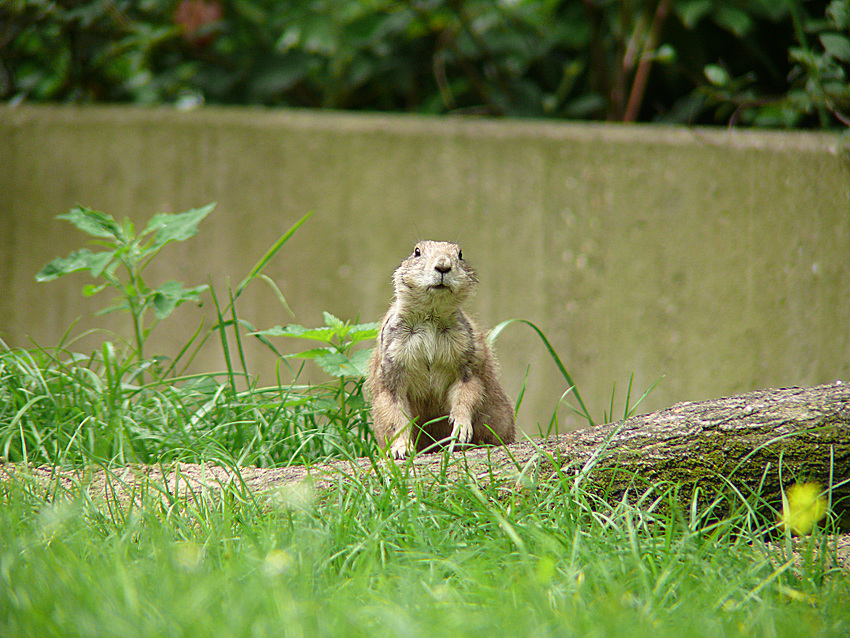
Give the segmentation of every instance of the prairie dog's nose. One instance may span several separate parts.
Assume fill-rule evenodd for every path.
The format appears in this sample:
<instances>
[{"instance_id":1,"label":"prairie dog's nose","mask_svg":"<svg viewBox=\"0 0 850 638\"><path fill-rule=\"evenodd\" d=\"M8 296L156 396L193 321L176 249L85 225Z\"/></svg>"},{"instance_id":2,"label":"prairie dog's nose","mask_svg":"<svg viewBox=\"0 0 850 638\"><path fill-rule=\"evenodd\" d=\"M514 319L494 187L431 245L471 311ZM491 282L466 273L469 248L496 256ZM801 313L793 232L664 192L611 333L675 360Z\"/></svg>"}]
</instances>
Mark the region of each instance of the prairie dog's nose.
<instances>
[{"instance_id":1,"label":"prairie dog's nose","mask_svg":"<svg viewBox=\"0 0 850 638\"><path fill-rule=\"evenodd\" d=\"M443 274L444 274L450 271L452 267L451 261L448 256L443 255L438 258L437 259L434 266L435 270Z\"/></svg>"}]
</instances>

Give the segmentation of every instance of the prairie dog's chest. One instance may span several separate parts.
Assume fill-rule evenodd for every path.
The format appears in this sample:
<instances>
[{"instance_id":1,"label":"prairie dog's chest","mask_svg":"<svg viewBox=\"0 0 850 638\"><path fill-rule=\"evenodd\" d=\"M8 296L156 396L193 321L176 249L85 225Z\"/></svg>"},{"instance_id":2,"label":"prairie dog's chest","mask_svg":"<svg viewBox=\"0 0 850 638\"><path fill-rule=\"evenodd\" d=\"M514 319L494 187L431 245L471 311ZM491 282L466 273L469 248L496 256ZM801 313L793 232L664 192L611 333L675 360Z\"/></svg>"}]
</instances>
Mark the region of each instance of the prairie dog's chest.
<instances>
[{"instance_id":1,"label":"prairie dog's chest","mask_svg":"<svg viewBox=\"0 0 850 638\"><path fill-rule=\"evenodd\" d=\"M466 323L447 325L430 321L412 323L401 323L396 326L393 337L387 345L387 354L392 362L399 367L409 392L414 396L426 397L431 396L440 397L445 395L450 385L463 375L462 368L469 363L472 335Z\"/></svg>"},{"instance_id":2,"label":"prairie dog's chest","mask_svg":"<svg viewBox=\"0 0 850 638\"><path fill-rule=\"evenodd\" d=\"M403 326L390 346L390 353L393 359L401 364L410 371L421 368L427 369L440 368L456 368L460 363L465 344L457 326L452 328L426 321Z\"/></svg>"}]
</instances>

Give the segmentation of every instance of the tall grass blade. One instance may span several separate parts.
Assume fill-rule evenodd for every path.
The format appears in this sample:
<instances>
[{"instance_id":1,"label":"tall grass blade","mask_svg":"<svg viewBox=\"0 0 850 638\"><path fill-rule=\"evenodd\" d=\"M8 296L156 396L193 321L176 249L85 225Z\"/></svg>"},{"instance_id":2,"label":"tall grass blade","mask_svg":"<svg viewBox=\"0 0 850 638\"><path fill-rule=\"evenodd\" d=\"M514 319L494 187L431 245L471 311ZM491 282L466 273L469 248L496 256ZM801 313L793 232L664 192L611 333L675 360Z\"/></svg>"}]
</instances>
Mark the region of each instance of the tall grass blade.
<instances>
[{"instance_id":1,"label":"tall grass blade","mask_svg":"<svg viewBox=\"0 0 850 638\"><path fill-rule=\"evenodd\" d=\"M236 290L234 298L238 298L244 289L262 270L265 266L292 236L304 222L312 216L313 212L311 210L288 229L284 235L280 237L257 263L239 285Z\"/></svg>"},{"instance_id":2,"label":"tall grass blade","mask_svg":"<svg viewBox=\"0 0 850 638\"><path fill-rule=\"evenodd\" d=\"M493 343L505 328L514 323L522 323L532 328L537 334L542 341L547 351L553 360L561 374L572 391L581 409L581 413L586 419L592 428L595 424L588 410L585 405L575 384L560 358L543 332L533 323L527 320L515 318L504 321L500 323L491 330L487 337L488 342Z\"/></svg>"}]
</instances>

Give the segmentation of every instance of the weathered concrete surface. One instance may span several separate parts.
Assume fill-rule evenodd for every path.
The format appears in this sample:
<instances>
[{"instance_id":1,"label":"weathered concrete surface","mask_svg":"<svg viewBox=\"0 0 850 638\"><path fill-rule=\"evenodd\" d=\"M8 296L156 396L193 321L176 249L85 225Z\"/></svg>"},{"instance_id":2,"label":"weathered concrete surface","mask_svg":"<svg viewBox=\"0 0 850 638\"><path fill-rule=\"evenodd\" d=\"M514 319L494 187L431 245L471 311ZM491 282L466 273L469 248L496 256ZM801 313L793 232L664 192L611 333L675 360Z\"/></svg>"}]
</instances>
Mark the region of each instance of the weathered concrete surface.
<instances>
[{"instance_id":1,"label":"weathered concrete surface","mask_svg":"<svg viewBox=\"0 0 850 638\"><path fill-rule=\"evenodd\" d=\"M51 259L81 246L85 238L54 217L79 203L142 223L156 211L177 212L213 201L219 203L196 237L162 252L167 262L151 265L151 282L174 278L195 285L211 280L222 296L228 279L235 286L277 237L306 212L316 212L265 271L280 287L297 317L289 317L263 282L255 282L238 303L241 317L262 328L285 323L318 324L324 309L346 319L378 320L390 300L390 273L418 238L459 239L482 279L474 309L485 326L514 316L532 320L548 334L599 421L616 381L618 411L631 373L635 375L633 398L665 375L641 411L764 387L817 384L850 377L850 171L837 136L675 128L381 116L238 109L205 109L185 114L164 109L27 107L0 111L0 334L9 345L56 344L78 315L83 316L72 335L90 326L122 326L117 316L91 318L107 298L82 299L86 275L37 285L32 275ZM565 386L540 343L526 328L507 329L497 343L509 393L516 397L528 364L531 368L520 422L529 433L546 424ZM201 309L182 307L153 336L150 352L176 353L213 304ZM274 382L272 360L257 346L248 348L249 365L266 385ZM219 346L215 344L196 360L196 369L223 369ZM561 428L581 423L562 409ZM84 350L104 337L99 334L73 346Z\"/></svg>"}]
</instances>

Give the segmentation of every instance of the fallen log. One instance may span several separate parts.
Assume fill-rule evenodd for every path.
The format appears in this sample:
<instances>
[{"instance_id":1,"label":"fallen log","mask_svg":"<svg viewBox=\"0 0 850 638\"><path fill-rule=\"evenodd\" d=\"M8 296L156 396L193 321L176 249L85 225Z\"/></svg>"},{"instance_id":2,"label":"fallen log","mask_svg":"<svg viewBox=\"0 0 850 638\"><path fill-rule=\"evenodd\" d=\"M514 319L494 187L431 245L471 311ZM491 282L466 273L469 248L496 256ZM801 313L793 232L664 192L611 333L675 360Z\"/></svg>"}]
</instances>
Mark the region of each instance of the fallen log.
<instances>
[{"instance_id":1,"label":"fallen log","mask_svg":"<svg viewBox=\"0 0 850 638\"><path fill-rule=\"evenodd\" d=\"M836 512L850 511L850 384L839 382L815 387L757 391L726 398L678 404L663 410L546 439L528 439L506 447L467 449L453 453L461 462L447 464L451 471L467 471L483 480L516 478L521 473L543 480L558 470L581 478L586 488L595 484L616 498L628 489L675 483L708 494L735 490L745 497L757 492L764 503L779 506L782 489L795 482L816 482L830 490L829 497ZM164 466L130 466L104 471L57 470L49 467L25 468L11 464L0 465L0 479L25 471L36 479L68 486L85 484L91 493L131 492L143 481L158 483L168 494L213 487L237 481L256 493L300 482L309 476L318 488L350 473L374 471L374 460L363 458L307 467L261 468L177 463ZM417 474L436 476L447 469L445 454L421 454L406 461Z\"/></svg>"},{"instance_id":2,"label":"fallen log","mask_svg":"<svg viewBox=\"0 0 850 638\"><path fill-rule=\"evenodd\" d=\"M584 482L585 490L596 486L610 497L618 498L626 491L673 483L706 495L735 491L745 498L756 494L761 505L781 509L781 490L796 482L816 482L827 488L833 511L844 518L841 527L847 533L850 508L850 385L840 382L816 387L758 391L722 399L678 404L660 411L543 440L526 440L504 448L477 448L456 452L449 460L445 454L423 454L400 463L420 477L443 477L448 472L468 472L483 481L498 480L514 485L519 475L543 481L559 471ZM357 473L374 471L392 460L352 459L323 465L269 469L176 463L166 466L129 466L107 470L60 470L48 467L28 467L12 464L0 465L0 480L18 475L46 486L51 491L65 487L73 493L84 487L91 496L127 502L154 491L169 498L217 490L232 483L259 494L299 483L310 477L316 487L347 480ZM850 570L850 533L830 537L827 547L828 564ZM767 543L777 555L785 556L785 549L777 543ZM795 539L791 552L793 560L800 560Z\"/></svg>"}]
</instances>

